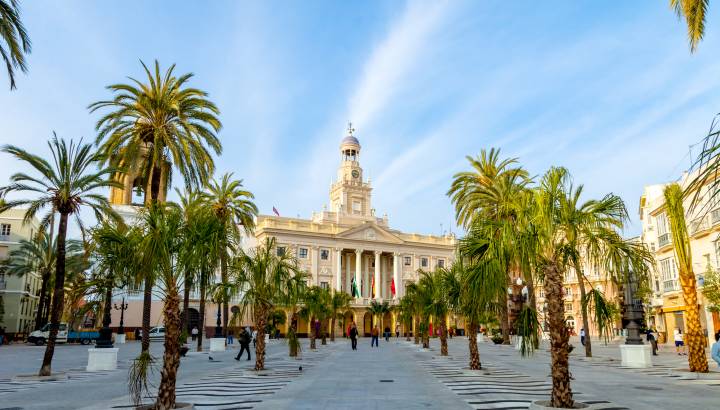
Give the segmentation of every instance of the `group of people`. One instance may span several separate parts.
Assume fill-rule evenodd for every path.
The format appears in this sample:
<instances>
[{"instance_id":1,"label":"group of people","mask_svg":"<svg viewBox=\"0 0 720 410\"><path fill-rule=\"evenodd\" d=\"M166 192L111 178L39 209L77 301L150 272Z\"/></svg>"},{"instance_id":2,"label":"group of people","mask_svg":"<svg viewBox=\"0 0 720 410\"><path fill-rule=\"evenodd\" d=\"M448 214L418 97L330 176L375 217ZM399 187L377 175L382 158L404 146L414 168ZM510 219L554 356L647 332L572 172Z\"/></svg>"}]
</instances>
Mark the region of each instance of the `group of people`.
<instances>
[{"instance_id":1,"label":"group of people","mask_svg":"<svg viewBox=\"0 0 720 410\"><path fill-rule=\"evenodd\" d=\"M359 332L355 323L356 322L351 322L348 326L346 334L351 340L351 350L357 350L357 339L359 335ZM380 329L377 324L371 328L371 347L379 347L379 343ZM383 331L383 336L387 343L392 335L390 327L386 326ZM395 329L395 337L399 339L400 333L400 328L398 324Z\"/></svg>"}]
</instances>

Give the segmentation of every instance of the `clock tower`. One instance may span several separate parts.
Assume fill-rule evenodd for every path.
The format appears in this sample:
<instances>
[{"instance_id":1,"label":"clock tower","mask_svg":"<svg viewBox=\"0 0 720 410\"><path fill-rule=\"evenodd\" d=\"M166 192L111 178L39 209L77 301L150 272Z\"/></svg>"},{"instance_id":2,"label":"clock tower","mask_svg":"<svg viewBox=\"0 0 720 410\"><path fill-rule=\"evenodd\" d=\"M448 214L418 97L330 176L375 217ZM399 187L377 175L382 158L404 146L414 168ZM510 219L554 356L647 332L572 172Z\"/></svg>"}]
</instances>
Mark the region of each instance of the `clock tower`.
<instances>
[{"instance_id":1,"label":"clock tower","mask_svg":"<svg viewBox=\"0 0 720 410\"><path fill-rule=\"evenodd\" d=\"M338 168L337 180L332 186L330 192L330 201L331 211L337 212L343 215L359 217L372 217L371 200L371 188L369 182L363 182L363 172L359 162L360 152L361 147L359 141L353 134L355 130L352 127L352 123L348 125L348 134L340 143L341 162Z\"/></svg>"}]
</instances>

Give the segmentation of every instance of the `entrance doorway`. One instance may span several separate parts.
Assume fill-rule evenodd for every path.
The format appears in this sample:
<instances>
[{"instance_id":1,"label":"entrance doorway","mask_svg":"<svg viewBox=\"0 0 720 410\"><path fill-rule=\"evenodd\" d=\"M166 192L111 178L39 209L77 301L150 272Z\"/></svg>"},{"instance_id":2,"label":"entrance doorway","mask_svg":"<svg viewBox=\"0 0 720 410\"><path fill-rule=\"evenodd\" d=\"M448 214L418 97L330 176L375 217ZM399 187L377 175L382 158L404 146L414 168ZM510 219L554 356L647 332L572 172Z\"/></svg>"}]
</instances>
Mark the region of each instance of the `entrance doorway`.
<instances>
[{"instance_id":1,"label":"entrance doorway","mask_svg":"<svg viewBox=\"0 0 720 410\"><path fill-rule=\"evenodd\" d=\"M363 333L365 337L369 337L371 335L372 323L372 314L368 312L364 314L363 327Z\"/></svg>"},{"instance_id":2,"label":"entrance doorway","mask_svg":"<svg viewBox=\"0 0 720 410\"><path fill-rule=\"evenodd\" d=\"M189 332L194 328L199 326L199 317L200 319L199 311L193 308L188 308L188 323L187 321L188 328L188 332ZM199 331L203 331L202 330L198 328Z\"/></svg>"}]
</instances>

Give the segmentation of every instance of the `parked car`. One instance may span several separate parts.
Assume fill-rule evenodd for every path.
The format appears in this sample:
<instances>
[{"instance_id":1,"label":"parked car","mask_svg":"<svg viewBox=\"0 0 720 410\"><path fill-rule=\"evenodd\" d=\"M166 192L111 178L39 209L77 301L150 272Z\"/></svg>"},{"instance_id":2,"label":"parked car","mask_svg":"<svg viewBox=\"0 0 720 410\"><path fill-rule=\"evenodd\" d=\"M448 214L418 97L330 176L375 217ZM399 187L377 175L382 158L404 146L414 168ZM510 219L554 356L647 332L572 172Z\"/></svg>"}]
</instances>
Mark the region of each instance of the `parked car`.
<instances>
[{"instance_id":1,"label":"parked car","mask_svg":"<svg viewBox=\"0 0 720 410\"><path fill-rule=\"evenodd\" d=\"M45 344L49 337L50 328L50 324L48 322L45 326L38 330L31 332L27 339L27 342L35 344L39 346ZM66 343L68 340L68 327L67 323L60 323L58 333L56 339L56 343Z\"/></svg>"},{"instance_id":2,"label":"parked car","mask_svg":"<svg viewBox=\"0 0 720 410\"><path fill-rule=\"evenodd\" d=\"M152 341L164 341L165 337L165 327L163 326L158 326L160 327L155 327L149 330L149 339Z\"/></svg>"}]
</instances>

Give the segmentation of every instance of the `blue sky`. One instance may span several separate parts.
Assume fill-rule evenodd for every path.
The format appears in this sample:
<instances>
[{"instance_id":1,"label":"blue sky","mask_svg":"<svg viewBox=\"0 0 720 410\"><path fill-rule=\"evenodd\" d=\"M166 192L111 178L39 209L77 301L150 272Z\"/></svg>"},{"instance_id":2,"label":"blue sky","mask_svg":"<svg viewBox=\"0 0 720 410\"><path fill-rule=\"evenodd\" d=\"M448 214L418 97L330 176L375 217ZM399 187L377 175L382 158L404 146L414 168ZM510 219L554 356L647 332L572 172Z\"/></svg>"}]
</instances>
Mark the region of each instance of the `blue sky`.
<instances>
[{"instance_id":1,"label":"blue sky","mask_svg":"<svg viewBox=\"0 0 720 410\"><path fill-rule=\"evenodd\" d=\"M446 194L453 173L467 168L465 155L477 155L482 148L499 147L506 156L516 156L535 175L556 164L570 168L576 183L585 184L587 199L613 192L623 197L633 218L626 235L639 234L637 206L644 185L674 180L690 165L689 146L701 139L720 107L719 14L711 2L706 37L694 55L688 51L684 26L663 1L611 2L581 1L551 2L462 1L444 2L320 2L196 2L154 1L90 2L22 1L23 17L33 41L29 75L19 75L17 91L7 91L5 73L0 73L0 143L15 144L36 152L48 153L45 142L55 130L60 136L93 139L96 115L89 115L86 105L109 96L104 86L142 75L139 59L177 65L177 71L196 73L191 85L207 90L222 111L224 155L217 159L218 173L233 171L255 195L262 214L276 206L283 215L307 217L326 203L329 185L339 160L338 144L350 119L363 148L362 163L374 186L373 201L378 214L388 212L392 227L412 232L437 233L453 223L453 212ZM0 159L0 185L21 166L3 155Z\"/></svg>"}]
</instances>

